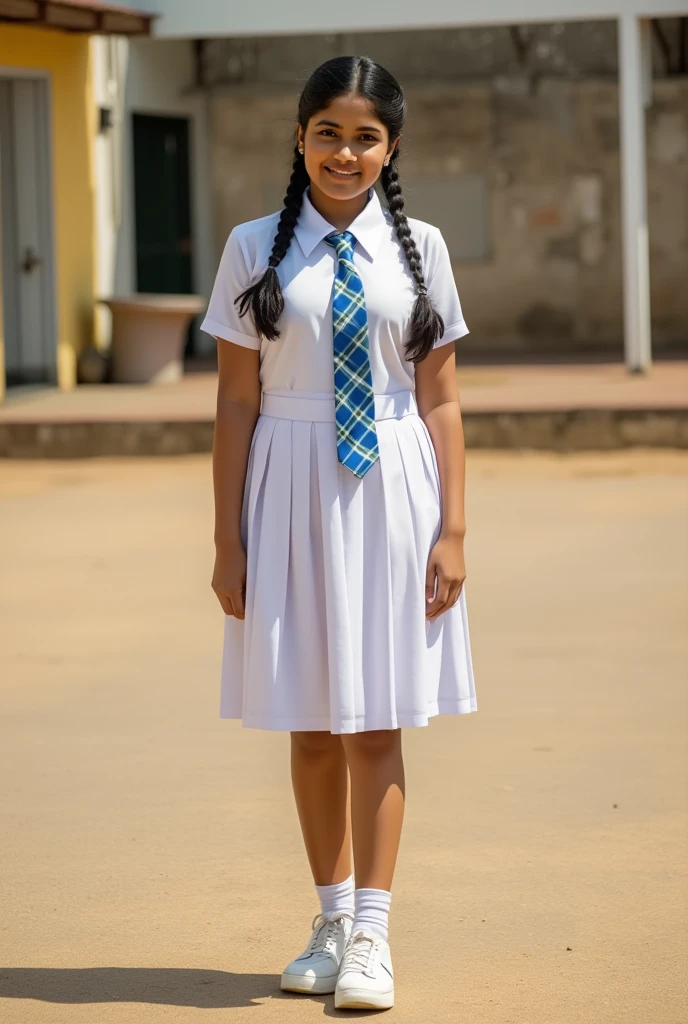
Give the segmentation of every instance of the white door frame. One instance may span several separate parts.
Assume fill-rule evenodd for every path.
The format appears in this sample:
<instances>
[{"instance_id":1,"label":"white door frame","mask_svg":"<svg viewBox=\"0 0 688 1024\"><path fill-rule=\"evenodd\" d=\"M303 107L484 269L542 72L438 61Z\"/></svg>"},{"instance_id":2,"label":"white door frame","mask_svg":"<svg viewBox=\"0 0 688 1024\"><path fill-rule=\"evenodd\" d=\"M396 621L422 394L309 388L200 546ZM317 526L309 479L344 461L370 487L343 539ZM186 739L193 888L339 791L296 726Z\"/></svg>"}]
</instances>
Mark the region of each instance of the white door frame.
<instances>
[{"instance_id":1,"label":"white door frame","mask_svg":"<svg viewBox=\"0 0 688 1024\"><path fill-rule=\"evenodd\" d=\"M0 79L30 79L40 84L37 114L38 128L38 145L41 157L38 169L38 182L43 198L39 211L41 236L45 241L45 252L41 254L44 271L42 278L42 301L44 305L45 345L45 386L56 386L58 382L58 355L57 350L58 334L55 267L54 194L54 178L52 113L53 103L51 74L41 69L6 66L0 66Z\"/></svg>"}]
</instances>

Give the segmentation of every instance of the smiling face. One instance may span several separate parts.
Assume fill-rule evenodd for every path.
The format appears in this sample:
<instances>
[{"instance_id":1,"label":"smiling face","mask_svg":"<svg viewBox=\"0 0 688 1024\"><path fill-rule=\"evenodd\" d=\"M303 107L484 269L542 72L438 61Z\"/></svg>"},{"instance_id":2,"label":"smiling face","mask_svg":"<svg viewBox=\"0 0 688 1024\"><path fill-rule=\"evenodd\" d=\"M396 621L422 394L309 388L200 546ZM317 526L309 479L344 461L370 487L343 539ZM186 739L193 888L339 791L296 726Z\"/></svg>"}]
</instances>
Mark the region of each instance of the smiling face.
<instances>
[{"instance_id":1,"label":"smiling face","mask_svg":"<svg viewBox=\"0 0 688 1024\"><path fill-rule=\"evenodd\" d=\"M350 200L364 193L378 178L384 163L395 149L398 139L390 144L388 130L375 114L369 101L359 96L341 96L310 118L305 130L298 128L298 142L304 153L306 168L313 188L331 200Z\"/></svg>"}]
</instances>

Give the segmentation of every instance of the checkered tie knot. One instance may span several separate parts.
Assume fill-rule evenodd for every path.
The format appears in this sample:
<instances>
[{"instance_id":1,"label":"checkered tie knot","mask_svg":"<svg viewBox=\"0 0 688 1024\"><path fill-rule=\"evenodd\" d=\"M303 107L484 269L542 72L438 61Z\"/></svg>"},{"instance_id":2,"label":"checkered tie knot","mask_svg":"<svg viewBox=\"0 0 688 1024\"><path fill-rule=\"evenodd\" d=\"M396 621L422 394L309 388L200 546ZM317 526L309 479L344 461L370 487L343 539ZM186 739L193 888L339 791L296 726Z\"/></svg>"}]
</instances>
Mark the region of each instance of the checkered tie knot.
<instances>
[{"instance_id":1,"label":"checkered tie knot","mask_svg":"<svg viewBox=\"0 0 688 1024\"><path fill-rule=\"evenodd\" d=\"M335 248L338 260L333 289L333 321L335 412L338 460L358 477L363 477L379 457L378 441L376 428L374 395L369 357L368 321L362 282L353 261L355 237L350 231L328 235L326 241Z\"/></svg>"}]
</instances>

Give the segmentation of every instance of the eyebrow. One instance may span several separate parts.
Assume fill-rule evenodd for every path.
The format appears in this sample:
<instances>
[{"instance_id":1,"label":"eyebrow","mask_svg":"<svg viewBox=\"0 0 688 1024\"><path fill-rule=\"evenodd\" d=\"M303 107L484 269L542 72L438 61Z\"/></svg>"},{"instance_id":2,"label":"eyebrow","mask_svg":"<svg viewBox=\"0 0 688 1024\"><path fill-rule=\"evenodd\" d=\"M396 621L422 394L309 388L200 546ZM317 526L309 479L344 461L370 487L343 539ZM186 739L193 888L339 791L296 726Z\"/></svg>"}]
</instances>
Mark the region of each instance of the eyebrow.
<instances>
[{"instance_id":1,"label":"eyebrow","mask_svg":"<svg viewBox=\"0 0 688 1024\"><path fill-rule=\"evenodd\" d=\"M321 125L325 125L339 129L343 128L338 123L323 119L316 123L316 127ZM358 131L370 131L380 133L380 129L374 126L361 126L356 129Z\"/></svg>"}]
</instances>

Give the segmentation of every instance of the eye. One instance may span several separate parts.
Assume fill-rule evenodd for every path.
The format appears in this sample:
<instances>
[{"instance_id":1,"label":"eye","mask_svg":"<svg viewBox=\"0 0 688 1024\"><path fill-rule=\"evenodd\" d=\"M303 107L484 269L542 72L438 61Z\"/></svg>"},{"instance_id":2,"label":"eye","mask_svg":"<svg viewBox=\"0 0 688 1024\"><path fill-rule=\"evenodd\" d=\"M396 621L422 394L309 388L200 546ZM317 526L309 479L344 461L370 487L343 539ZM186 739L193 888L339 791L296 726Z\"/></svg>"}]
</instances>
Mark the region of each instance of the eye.
<instances>
[{"instance_id":1,"label":"eye","mask_svg":"<svg viewBox=\"0 0 688 1024\"><path fill-rule=\"evenodd\" d=\"M335 136L335 132L331 129L322 129L322 130L318 132L318 134L324 136L328 135L331 136Z\"/></svg>"},{"instance_id":2,"label":"eye","mask_svg":"<svg viewBox=\"0 0 688 1024\"><path fill-rule=\"evenodd\" d=\"M364 141L369 141L375 143L378 141L377 137L369 134L365 134L360 137Z\"/></svg>"}]
</instances>

